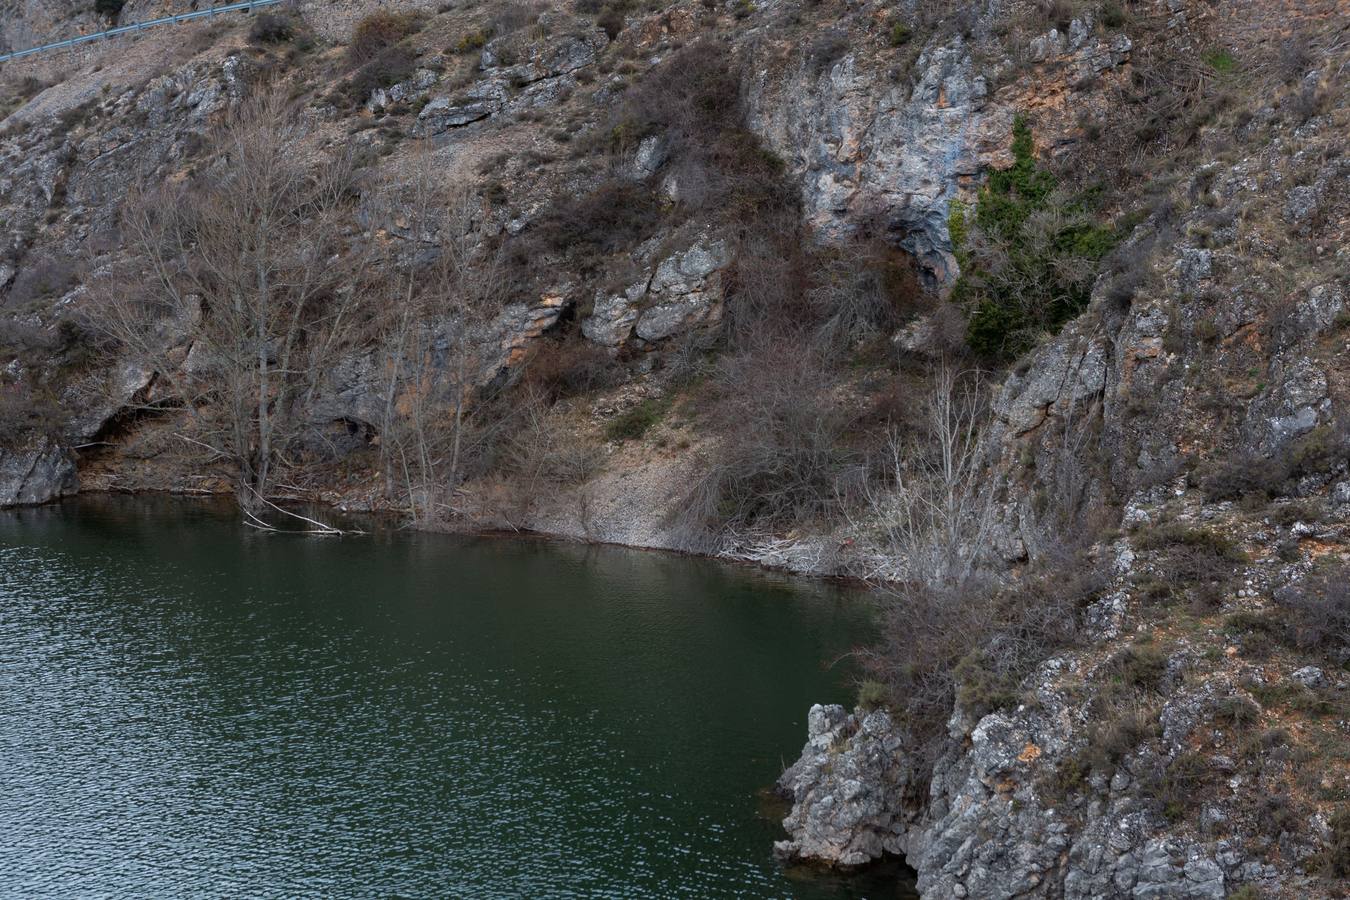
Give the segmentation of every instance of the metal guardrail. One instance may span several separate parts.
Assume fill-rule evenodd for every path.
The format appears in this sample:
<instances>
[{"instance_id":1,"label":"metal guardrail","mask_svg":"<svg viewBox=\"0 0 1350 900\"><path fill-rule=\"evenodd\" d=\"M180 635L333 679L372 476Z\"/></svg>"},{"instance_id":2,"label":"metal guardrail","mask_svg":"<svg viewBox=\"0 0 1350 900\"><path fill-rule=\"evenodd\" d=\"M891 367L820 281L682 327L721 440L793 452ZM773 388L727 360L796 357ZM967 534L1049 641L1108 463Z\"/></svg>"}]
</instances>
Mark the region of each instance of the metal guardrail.
<instances>
[{"instance_id":1,"label":"metal guardrail","mask_svg":"<svg viewBox=\"0 0 1350 900\"><path fill-rule=\"evenodd\" d=\"M134 23L103 31L56 42L36 46L22 50L5 53L0 53L0 63L51 50L73 47L86 43L125 34L138 32L161 25L180 23L231 11L250 11L257 8L279 4L284 0L244 0L231 4Z\"/></svg>"}]
</instances>

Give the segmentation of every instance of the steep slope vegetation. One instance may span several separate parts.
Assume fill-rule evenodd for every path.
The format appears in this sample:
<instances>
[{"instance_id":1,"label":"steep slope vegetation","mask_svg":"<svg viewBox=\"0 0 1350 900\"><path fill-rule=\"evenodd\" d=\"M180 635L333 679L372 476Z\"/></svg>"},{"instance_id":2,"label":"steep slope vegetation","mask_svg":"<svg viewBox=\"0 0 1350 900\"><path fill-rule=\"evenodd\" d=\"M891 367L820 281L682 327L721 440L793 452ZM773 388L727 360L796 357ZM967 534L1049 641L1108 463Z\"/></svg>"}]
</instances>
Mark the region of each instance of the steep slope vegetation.
<instances>
[{"instance_id":1,"label":"steep slope vegetation","mask_svg":"<svg viewBox=\"0 0 1350 900\"><path fill-rule=\"evenodd\" d=\"M186 27L5 70L0 182L0 503L37 503L76 490L233 491L252 515L285 498L395 511L426 527L518 526L587 539L696 550L878 582L890 617L864 693L872 712L814 711L810 745L782 784L795 801L784 855L846 865L903 852L930 896L1224 896L1234 891L1330 894L1345 875L1347 657L1343 522L1350 502L1344 421L1346 40L1343 8L1328 2L676 3L322 4ZM57 3L15 9L4 36L92 27L90 10ZM122 18L158 12L129 2Z\"/></svg>"}]
</instances>

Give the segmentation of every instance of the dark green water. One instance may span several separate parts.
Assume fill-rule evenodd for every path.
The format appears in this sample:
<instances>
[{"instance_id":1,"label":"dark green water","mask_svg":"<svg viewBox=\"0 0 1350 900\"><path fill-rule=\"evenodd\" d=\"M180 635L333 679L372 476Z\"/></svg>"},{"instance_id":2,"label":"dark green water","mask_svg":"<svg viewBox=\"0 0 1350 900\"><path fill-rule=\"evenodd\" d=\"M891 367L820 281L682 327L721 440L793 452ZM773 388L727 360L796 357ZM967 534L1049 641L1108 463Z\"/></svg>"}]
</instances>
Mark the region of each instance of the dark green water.
<instances>
[{"instance_id":1,"label":"dark green water","mask_svg":"<svg viewBox=\"0 0 1350 900\"><path fill-rule=\"evenodd\" d=\"M819 587L677 556L533 541L387 533L336 540L260 534L242 529L227 509L185 501L94 497L57 506L0 513L0 896L367 896L371 897L910 896L894 872L836 880L780 870L770 856L778 825L758 793L801 748L808 704L848 698L846 674L822 665L869 634L865 604Z\"/></svg>"}]
</instances>

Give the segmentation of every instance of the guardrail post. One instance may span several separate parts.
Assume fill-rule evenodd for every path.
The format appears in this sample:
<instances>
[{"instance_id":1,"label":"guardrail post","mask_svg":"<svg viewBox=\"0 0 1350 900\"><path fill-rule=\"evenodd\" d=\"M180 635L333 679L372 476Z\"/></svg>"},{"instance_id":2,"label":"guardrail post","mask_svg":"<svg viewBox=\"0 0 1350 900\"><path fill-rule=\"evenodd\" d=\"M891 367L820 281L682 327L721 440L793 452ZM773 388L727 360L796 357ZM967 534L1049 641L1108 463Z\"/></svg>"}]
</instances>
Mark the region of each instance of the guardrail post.
<instances>
[{"instance_id":1,"label":"guardrail post","mask_svg":"<svg viewBox=\"0 0 1350 900\"><path fill-rule=\"evenodd\" d=\"M169 24L181 24L190 18L183 15L172 15L155 19L148 22L140 22L79 36L78 38L41 44L20 50L11 50L0 54L0 63L6 62L43 52L65 48L70 48L73 54L77 44L109 40L115 35L141 32L154 25ZM209 17L221 12L236 11L255 12L259 6L268 6L280 3L283 0L241 0L218 7L213 2L204 15ZM385 0L380 0L382 6ZM199 17L195 14L191 18Z\"/></svg>"}]
</instances>

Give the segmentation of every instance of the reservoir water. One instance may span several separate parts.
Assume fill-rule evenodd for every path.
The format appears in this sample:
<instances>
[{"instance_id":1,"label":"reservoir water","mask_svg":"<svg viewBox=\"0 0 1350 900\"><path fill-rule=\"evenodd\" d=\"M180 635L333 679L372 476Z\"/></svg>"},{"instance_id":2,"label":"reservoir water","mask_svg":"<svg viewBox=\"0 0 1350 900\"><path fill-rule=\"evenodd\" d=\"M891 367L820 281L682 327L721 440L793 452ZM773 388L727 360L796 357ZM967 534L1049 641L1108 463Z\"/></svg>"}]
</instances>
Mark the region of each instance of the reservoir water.
<instances>
[{"instance_id":1,"label":"reservoir water","mask_svg":"<svg viewBox=\"0 0 1350 900\"><path fill-rule=\"evenodd\" d=\"M468 538L394 531L340 539L261 534L241 527L227 505L182 500L93 496L47 507L0 512L0 895L7 897L675 897L912 897L893 870L848 879L781 869L770 856L782 814L761 793L802 748L808 705L851 697L847 668L828 663L870 635L866 603L832 589L699 559L528 539Z\"/></svg>"}]
</instances>

